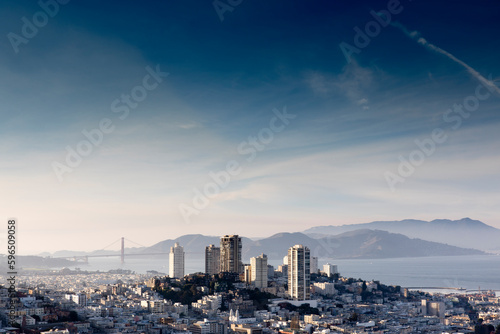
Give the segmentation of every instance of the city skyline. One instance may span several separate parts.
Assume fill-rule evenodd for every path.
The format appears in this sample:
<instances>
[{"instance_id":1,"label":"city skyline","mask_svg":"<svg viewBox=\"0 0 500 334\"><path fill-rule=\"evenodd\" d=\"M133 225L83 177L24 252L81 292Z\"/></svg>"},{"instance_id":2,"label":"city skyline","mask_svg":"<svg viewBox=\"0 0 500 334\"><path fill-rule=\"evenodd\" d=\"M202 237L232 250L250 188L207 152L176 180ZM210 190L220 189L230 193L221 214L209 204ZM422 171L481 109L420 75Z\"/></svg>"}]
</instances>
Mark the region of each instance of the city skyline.
<instances>
[{"instance_id":1,"label":"city skyline","mask_svg":"<svg viewBox=\"0 0 500 334\"><path fill-rule=\"evenodd\" d=\"M496 4L485 1L476 6L463 2L449 4L403 1L362 1L356 4L321 1L313 4L297 2L283 4L244 1L226 11L193 1L167 3L123 1L120 6L94 1L46 1L27 3L8 0L0 4L5 19L0 24L0 64L2 98L0 132L0 152L4 158L0 164L0 208L3 219L18 219L18 251L21 256L64 249L88 251L102 248L121 235L147 246L186 234L224 235L236 234L257 239L281 232L298 232L314 226L364 223L380 220L473 218L500 229L498 132L499 116L500 39L495 33L500 27Z\"/></svg>"}]
</instances>

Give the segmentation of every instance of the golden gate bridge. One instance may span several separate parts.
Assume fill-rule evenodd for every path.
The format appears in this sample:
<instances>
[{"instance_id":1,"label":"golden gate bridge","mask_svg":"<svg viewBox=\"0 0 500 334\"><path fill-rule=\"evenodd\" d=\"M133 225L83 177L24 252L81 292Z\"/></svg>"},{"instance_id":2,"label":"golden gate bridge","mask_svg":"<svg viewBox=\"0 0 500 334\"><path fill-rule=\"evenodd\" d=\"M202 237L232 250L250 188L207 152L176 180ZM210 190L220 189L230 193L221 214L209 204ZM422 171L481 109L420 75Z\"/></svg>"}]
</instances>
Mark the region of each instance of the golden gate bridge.
<instances>
[{"instance_id":1,"label":"golden gate bridge","mask_svg":"<svg viewBox=\"0 0 500 334\"><path fill-rule=\"evenodd\" d=\"M161 255L165 255L169 254L168 252L146 253L131 253L125 254L125 241L132 243L141 247L146 247L123 237L117 240L105 247L95 252L103 251L121 241L120 254L99 254L83 255L69 256L65 256L51 257L54 258L59 258L63 259L72 260L76 262L88 263L89 258L110 257L120 257L121 263L124 264L125 260L125 256L129 257L132 256L144 256Z\"/></svg>"}]
</instances>

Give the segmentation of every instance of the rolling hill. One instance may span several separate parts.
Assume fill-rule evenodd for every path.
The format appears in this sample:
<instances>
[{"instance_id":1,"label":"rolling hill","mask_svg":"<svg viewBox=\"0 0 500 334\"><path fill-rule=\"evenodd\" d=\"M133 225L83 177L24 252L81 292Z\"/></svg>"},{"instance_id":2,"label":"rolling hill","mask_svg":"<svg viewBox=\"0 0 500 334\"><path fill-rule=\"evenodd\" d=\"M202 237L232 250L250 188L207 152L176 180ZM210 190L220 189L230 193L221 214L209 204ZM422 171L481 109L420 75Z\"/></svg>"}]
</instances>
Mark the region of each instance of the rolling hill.
<instances>
[{"instance_id":1,"label":"rolling hill","mask_svg":"<svg viewBox=\"0 0 500 334\"><path fill-rule=\"evenodd\" d=\"M485 254L481 251L468 249L417 239L411 239L403 235L377 230L362 229L364 230L351 231L338 235L319 238L312 238L302 233L279 233L267 238L254 241L247 238L242 238L242 260L247 263L251 257L257 256L262 253L266 254L270 259L278 260L283 258L287 253L288 248L297 244L301 244L310 248L312 256L317 256L321 258L342 258L347 259L364 258L362 259L377 258L414 257L433 256L476 255ZM145 253L166 252L175 242L179 242L189 256L199 256L203 258L205 246L212 244L219 245L220 238L200 235L186 235L176 239L165 240L142 250Z\"/></svg>"},{"instance_id":2,"label":"rolling hill","mask_svg":"<svg viewBox=\"0 0 500 334\"><path fill-rule=\"evenodd\" d=\"M336 235L347 232L362 229L366 229L381 230L405 235L411 238L415 238L457 246L459 247L480 249L484 251L498 249L500 245L500 230L476 220L465 218L459 220L437 219L432 221L412 220L410 219L398 221L375 221L370 223L356 224L337 226L319 226L307 229L304 233L317 239L326 235Z\"/></svg>"}]
</instances>

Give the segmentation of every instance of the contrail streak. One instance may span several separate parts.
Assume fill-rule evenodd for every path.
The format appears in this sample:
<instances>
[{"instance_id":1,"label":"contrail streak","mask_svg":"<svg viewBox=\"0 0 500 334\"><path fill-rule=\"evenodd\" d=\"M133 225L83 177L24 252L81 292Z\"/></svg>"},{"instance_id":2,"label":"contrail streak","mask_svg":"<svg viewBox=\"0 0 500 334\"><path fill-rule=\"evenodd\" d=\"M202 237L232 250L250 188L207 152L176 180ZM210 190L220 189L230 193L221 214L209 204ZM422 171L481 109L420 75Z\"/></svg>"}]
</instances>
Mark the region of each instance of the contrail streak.
<instances>
[{"instance_id":1,"label":"contrail streak","mask_svg":"<svg viewBox=\"0 0 500 334\"><path fill-rule=\"evenodd\" d=\"M419 32L415 31L410 32L408 29L398 22L394 22L390 24L399 29L406 35L429 50L439 53L447 57L453 61L464 67L467 71L490 91L495 92L500 96L500 88L495 85L493 81L489 80L484 77L478 72L467 64L450 53L428 42L425 38L421 37Z\"/></svg>"}]
</instances>

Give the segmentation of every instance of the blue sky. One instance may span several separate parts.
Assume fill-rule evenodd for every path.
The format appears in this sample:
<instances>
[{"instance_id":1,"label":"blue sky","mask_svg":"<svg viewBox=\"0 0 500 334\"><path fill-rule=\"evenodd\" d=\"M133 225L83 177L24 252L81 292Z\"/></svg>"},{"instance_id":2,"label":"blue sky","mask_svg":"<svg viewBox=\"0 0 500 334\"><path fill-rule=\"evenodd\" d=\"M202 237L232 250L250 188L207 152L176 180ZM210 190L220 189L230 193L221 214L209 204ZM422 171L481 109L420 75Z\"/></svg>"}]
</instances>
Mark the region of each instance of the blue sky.
<instances>
[{"instance_id":1,"label":"blue sky","mask_svg":"<svg viewBox=\"0 0 500 334\"><path fill-rule=\"evenodd\" d=\"M190 233L217 235L235 233L254 238L284 231L301 231L314 225L362 223L376 220L423 219L473 217L500 229L499 192L499 94L480 85L482 79L448 56L426 47L397 28L398 24L460 60L493 85L500 76L499 8L493 1L437 3L426 1L360 1L355 4L330 1L234 1L221 20L211 1L122 1L118 4L93 1L61 1L54 16L47 15L36 1L2 1L0 72L0 155L0 216L18 218L21 254L64 249L86 250L102 248L122 236L144 245ZM339 44L355 45L355 26L363 30L374 18L369 12L386 10L395 5L399 13L391 15L391 25L381 28L348 64ZM97 129L104 118L112 127L74 169L59 176L53 165L66 165L67 147L76 150L79 143L88 139L81 132ZM407 161L418 148L414 141L428 141L435 129L443 129L442 140L407 176L398 172L401 157ZM238 164L226 185L196 204L196 194L213 181L209 174L224 171L232 160ZM111 104L122 96L143 90L147 94L122 120ZM455 105L473 101L477 90L485 97L466 117L447 111ZM30 38L23 35L23 25L47 18ZM170 73L156 82L146 67ZM255 158L250 160L249 142L253 136L258 140ZM292 116L284 122L274 119L285 111ZM147 75L148 84L157 86L149 91L141 87ZM13 47L12 34L26 39ZM387 174L398 179L391 187Z\"/></svg>"}]
</instances>

